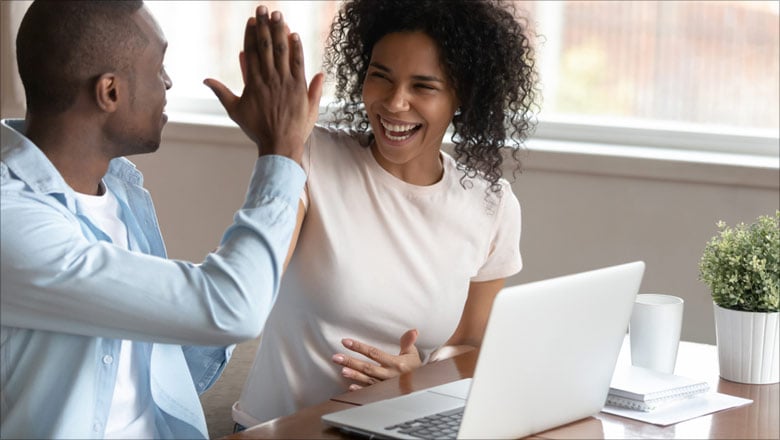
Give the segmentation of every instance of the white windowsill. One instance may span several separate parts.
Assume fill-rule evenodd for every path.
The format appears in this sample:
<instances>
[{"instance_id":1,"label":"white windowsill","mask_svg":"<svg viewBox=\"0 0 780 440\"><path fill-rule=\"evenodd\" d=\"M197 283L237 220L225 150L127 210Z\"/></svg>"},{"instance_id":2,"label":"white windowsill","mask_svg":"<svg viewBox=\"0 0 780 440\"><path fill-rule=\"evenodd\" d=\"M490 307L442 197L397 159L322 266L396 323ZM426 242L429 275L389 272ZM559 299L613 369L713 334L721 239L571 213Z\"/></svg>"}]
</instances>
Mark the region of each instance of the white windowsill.
<instances>
[{"instance_id":1,"label":"white windowsill","mask_svg":"<svg viewBox=\"0 0 780 440\"><path fill-rule=\"evenodd\" d=\"M521 154L524 171L542 171L628 177L686 182L731 185L775 189L780 189L780 158L762 155L747 155L728 153L650 147L628 146L531 138L527 144L527 150ZM241 146L252 148L252 144L235 124L224 116L195 114L172 113L163 134L166 140L179 142L226 146Z\"/></svg>"},{"instance_id":2,"label":"white windowsill","mask_svg":"<svg viewBox=\"0 0 780 440\"><path fill-rule=\"evenodd\" d=\"M526 169L588 174L607 175L697 183L717 184L775 189L780 189L780 159L769 156L748 155L690 150L681 150L652 147L627 146L531 139L528 144L529 150L526 161Z\"/></svg>"}]
</instances>

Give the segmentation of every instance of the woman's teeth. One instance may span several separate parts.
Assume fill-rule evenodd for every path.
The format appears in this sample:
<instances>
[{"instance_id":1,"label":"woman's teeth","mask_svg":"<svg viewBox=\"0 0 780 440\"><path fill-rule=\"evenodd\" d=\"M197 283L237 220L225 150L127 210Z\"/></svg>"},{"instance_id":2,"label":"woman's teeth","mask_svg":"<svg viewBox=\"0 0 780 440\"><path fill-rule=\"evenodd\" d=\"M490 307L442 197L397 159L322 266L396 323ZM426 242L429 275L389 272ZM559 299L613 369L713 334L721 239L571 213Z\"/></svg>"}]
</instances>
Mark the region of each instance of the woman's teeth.
<instances>
[{"instance_id":1,"label":"woman's teeth","mask_svg":"<svg viewBox=\"0 0 780 440\"><path fill-rule=\"evenodd\" d=\"M395 136L391 134L388 132L386 132L386 137L391 140L394 141L402 141L409 138L412 134L411 131L407 134L400 136Z\"/></svg>"},{"instance_id":2,"label":"woman's teeth","mask_svg":"<svg viewBox=\"0 0 780 440\"><path fill-rule=\"evenodd\" d=\"M402 141L409 138L413 133L415 129L419 127L419 124L393 124L385 121L380 118L380 122L385 130L385 134L387 138L393 141Z\"/></svg>"}]
</instances>

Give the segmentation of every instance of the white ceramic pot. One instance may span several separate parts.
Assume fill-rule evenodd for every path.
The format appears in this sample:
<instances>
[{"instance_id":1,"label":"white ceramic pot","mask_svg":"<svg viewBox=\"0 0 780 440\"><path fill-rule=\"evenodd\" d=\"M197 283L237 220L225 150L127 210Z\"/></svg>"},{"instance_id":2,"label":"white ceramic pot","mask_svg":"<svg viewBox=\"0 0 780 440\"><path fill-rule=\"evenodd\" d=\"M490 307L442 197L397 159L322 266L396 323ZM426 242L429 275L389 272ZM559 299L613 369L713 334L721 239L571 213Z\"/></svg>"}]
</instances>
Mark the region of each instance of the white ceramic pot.
<instances>
[{"instance_id":1,"label":"white ceramic pot","mask_svg":"<svg viewBox=\"0 0 780 440\"><path fill-rule=\"evenodd\" d=\"M724 379L731 381L750 384L766 384L780 382L780 324L779 313L746 312L726 309L714 304L717 344L719 358L720 376Z\"/></svg>"}]
</instances>

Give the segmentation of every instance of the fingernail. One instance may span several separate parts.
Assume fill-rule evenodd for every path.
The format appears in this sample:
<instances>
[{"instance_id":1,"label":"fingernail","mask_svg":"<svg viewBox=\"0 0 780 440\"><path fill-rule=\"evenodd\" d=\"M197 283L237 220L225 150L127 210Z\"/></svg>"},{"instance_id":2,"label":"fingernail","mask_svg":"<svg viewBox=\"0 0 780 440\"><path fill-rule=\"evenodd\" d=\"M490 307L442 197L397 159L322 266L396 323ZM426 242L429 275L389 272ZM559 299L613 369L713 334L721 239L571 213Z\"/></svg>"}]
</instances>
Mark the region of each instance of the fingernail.
<instances>
[{"instance_id":1,"label":"fingernail","mask_svg":"<svg viewBox=\"0 0 780 440\"><path fill-rule=\"evenodd\" d=\"M278 11L274 11L271 15L271 17L272 21L277 22L281 20L281 13Z\"/></svg>"},{"instance_id":2,"label":"fingernail","mask_svg":"<svg viewBox=\"0 0 780 440\"><path fill-rule=\"evenodd\" d=\"M350 339L343 339L342 342L345 347L350 348L352 347L353 343L354 342Z\"/></svg>"},{"instance_id":3,"label":"fingernail","mask_svg":"<svg viewBox=\"0 0 780 440\"><path fill-rule=\"evenodd\" d=\"M339 363L345 362L344 361L344 356L340 354L337 354L332 356L332 361Z\"/></svg>"},{"instance_id":4,"label":"fingernail","mask_svg":"<svg viewBox=\"0 0 780 440\"><path fill-rule=\"evenodd\" d=\"M259 6L257 10L258 14L263 15L267 14L267 9L266 7L261 5L262 6Z\"/></svg>"},{"instance_id":5,"label":"fingernail","mask_svg":"<svg viewBox=\"0 0 780 440\"><path fill-rule=\"evenodd\" d=\"M349 378L350 376L350 372L346 367L342 369L341 373L343 377Z\"/></svg>"}]
</instances>

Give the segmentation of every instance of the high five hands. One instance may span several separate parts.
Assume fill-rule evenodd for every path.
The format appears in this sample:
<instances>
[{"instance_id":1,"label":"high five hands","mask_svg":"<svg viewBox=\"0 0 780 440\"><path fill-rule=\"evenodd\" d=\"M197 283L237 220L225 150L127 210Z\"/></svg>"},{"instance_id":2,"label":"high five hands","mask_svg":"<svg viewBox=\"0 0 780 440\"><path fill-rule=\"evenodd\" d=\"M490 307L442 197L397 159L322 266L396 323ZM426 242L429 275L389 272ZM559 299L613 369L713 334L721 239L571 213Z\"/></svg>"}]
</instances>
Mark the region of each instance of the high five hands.
<instances>
[{"instance_id":1,"label":"high five hands","mask_svg":"<svg viewBox=\"0 0 780 440\"><path fill-rule=\"evenodd\" d=\"M367 344L362 343L353 339L346 338L342 340L342 344L349 350L363 355L376 362L372 363L339 353L332 356L332 361L337 364L342 365L342 376L357 383L349 385L349 391L354 391L366 386L401 374L418 368L422 363L415 344L418 334L416 328L405 332L400 339L400 351L398 355L392 355Z\"/></svg>"},{"instance_id":2,"label":"high five hands","mask_svg":"<svg viewBox=\"0 0 780 440\"><path fill-rule=\"evenodd\" d=\"M257 145L259 155L274 154L286 156L300 163L304 145L317 119L323 84L323 73L315 74L307 88L304 67L303 49L299 36L289 31L280 12L276 11L269 15L266 6L257 6L255 17L250 17L246 24L244 40L244 51L239 55L244 82L244 88L240 97L236 96L221 82L210 78L203 81L215 94L225 108L228 114Z\"/></svg>"}]
</instances>

